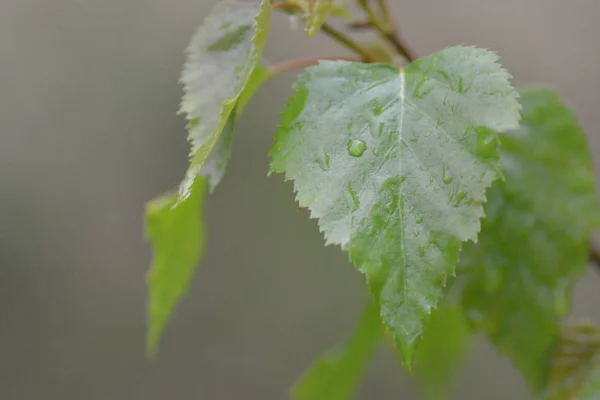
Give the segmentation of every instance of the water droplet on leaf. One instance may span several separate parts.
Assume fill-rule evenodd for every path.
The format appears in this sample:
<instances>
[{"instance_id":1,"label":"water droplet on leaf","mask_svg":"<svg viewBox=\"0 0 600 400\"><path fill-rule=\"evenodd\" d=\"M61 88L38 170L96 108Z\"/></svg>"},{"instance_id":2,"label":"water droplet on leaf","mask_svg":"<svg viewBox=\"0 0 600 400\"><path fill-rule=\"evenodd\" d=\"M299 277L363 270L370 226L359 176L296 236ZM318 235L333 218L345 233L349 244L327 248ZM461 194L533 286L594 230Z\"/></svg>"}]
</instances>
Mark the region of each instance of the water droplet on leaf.
<instances>
[{"instance_id":1,"label":"water droplet on leaf","mask_svg":"<svg viewBox=\"0 0 600 400\"><path fill-rule=\"evenodd\" d=\"M497 145L497 137L495 132L485 128L477 127L476 131L478 135L478 150L482 155L486 156L491 156L495 154Z\"/></svg>"},{"instance_id":2,"label":"water droplet on leaf","mask_svg":"<svg viewBox=\"0 0 600 400\"><path fill-rule=\"evenodd\" d=\"M348 154L353 157L361 157L365 151L366 151L367 147L366 143L362 140L358 139L350 139L347 145Z\"/></svg>"}]
</instances>

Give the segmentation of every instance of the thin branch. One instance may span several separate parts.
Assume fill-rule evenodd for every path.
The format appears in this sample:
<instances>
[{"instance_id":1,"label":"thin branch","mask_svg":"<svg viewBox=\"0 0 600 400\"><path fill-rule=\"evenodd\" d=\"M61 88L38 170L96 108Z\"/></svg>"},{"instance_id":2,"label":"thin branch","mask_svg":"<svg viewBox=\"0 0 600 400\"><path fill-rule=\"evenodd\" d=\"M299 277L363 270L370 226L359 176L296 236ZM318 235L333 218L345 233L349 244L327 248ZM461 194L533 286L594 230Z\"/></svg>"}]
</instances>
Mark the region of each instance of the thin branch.
<instances>
[{"instance_id":1,"label":"thin branch","mask_svg":"<svg viewBox=\"0 0 600 400\"><path fill-rule=\"evenodd\" d=\"M408 46L399 36L398 31L394 23L388 6L386 0L378 0L379 7L381 8L385 22L380 19L380 18L371 7L368 0L360 0L359 4L368 16L369 20L380 36L392 44L398 53L410 62L415 60L416 56L412 50Z\"/></svg>"},{"instance_id":2,"label":"thin branch","mask_svg":"<svg viewBox=\"0 0 600 400\"><path fill-rule=\"evenodd\" d=\"M290 71L294 70L308 67L316 64L322 60L329 60L336 61L340 60L361 62L361 59L357 57L311 57L309 58L300 58L282 62L274 65L269 68L269 73L272 75L278 75Z\"/></svg>"},{"instance_id":3,"label":"thin branch","mask_svg":"<svg viewBox=\"0 0 600 400\"><path fill-rule=\"evenodd\" d=\"M381 12L384 17L386 21L386 22L392 31L396 29L392 27L395 25L395 22L387 2L386 0L377 0L377 3Z\"/></svg>"},{"instance_id":4,"label":"thin branch","mask_svg":"<svg viewBox=\"0 0 600 400\"><path fill-rule=\"evenodd\" d=\"M589 258L590 262L594 264L596 268L600 269L600 251L592 242L590 245L589 256Z\"/></svg>"},{"instance_id":5,"label":"thin branch","mask_svg":"<svg viewBox=\"0 0 600 400\"><path fill-rule=\"evenodd\" d=\"M352 51L361 56L362 60L367 63L374 62L375 58L366 50L359 45L358 43L348 36L330 25L325 23L320 30L327 35ZM271 3L271 9L278 9L289 14L294 14L302 9L297 4L285 2Z\"/></svg>"},{"instance_id":6,"label":"thin branch","mask_svg":"<svg viewBox=\"0 0 600 400\"><path fill-rule=\"evenodd\" d=\"M297 10L301 10L301 8L299 4L288 2L278 2L270 5L271 10L272 9L286 9Z\"/></svg>"},{"instance_id":7,"label":"thin branch","mask_svg":"<svg viewBox=\"0 0 600 400\"><path fill-rule=\"evenodd\" d=\"M352 50L359 55L360 55L364 62L374 62L375 58L371 54L352 39L340 31L325 23L321 28L323 32L335 40Z\"/></svg>"},{"instance_id":8,"label":"thin branch","mask_svg":"<svg viewBox=\"0 0 600 400\"><path fill-rule=\"evenodd\" d=\"M417 57L412 49L410 49L406 43L400 39L400 37L395 33L385 35L390 42L391 42L399 53L403 56L410 62L411 62L417 59Z\"/></svg>"},{"instance_id":9,"label":"thin branch","mask_svg":"<svg viewBox=\"0 0 600 400\"><path fill-rule=\"evenodd\" d=\"M348 28L354 30L362 30L369 29L373 28L373 24L369 21L356 21L348 24L347 25Z\"/></svg>"}]
</instances>

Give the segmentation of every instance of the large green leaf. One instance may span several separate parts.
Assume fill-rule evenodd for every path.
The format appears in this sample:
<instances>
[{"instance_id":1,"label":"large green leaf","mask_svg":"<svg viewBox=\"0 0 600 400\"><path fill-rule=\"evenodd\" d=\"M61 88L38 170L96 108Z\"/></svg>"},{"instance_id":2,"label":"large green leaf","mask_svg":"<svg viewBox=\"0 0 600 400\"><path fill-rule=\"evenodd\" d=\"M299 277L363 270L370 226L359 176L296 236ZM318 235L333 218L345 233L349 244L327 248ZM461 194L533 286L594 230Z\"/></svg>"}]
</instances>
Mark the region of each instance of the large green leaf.
<instances>
[{"instance_id":1,"label":"large green leaf","mask_svg":"<svg viewBox=\"0 0 600 400\"><path fill-rule=\"evenodd\" d=\"M462 310L457 306L447 301L443 301L438 309L434 312L424 333L423 338L415 354L415 375L425 399L430 400L441 400L449 398L457 368L464 357L470 336L468 325Z\"/></svg>"},{"instance_id":2,"label":"large green leaf","mask_svg":"<svg viewBox=\"0 0 600 400\"><path fill-rule=\"evenodd\" d=\"M570 290L574 282L586 269L590 231L597 226L600 220L595 188L592 161L585 137L572 113L560 102L556 94L550 91L543 90L522 93L523 119L520 129L501 134L501 162L506 179L495 184L488 193L488 202L485 207L486 217L483 222L478 244L466 246L460 257L468 278L462 301L472 322L486 333L500 350L509 356L535 389L540 386L548 350L558 335L560 318L568 311Z\"/></svg>"},{"instance_id":3,"label":"large green leaf","mask_svg":"<svg viewBox=\"0 0 600 400\"><path fill-rule=\"evenodd\" d=\"M215 187L219 184L224 174L231 155L232 140L236 125L245 107L258 88L270 77L269 71L263 63L259 63L252 73L246 85L239 98L235 107L231 113L221 134L213 149L205 163L201 171L201 175L207 177L210 191L214 191Z\"/></svg>"},{"instance_id":4,"label":"large green leaf","mask_svg":"<svg viewBox=\"0 0 600 400\"><path fill-rule=\"evenodd\" d=\"M185 178L179 188L178 203L189 196L195 180L199 175L221 134L245 87L248 83L257 64L265 44L268 30L270 9L268 0L263 0L259 3L239 0L227 0L217 4L193 38L188 49L188 58L182 73L181 81L184 86L184 93L181 105L181 112L185 113L188 120L189 139L191 143L191 162Z\"/></svg>"},{"instance_id":5,"label":"large green leaf","mask_svg":"<svg viewBox=\"0 0 600 400\"><path fill-rule=\"evenodd\" d=\"M293 390L293 398L299 400L347 400L352 398L371 354L376 346L381 341L383 330L379 318L377 305L372 303L367 306L355 331L348 343L329 352L312 366L297 383Z\"/></svg>"},{"instance_id":6,"label":"large green leaf","mask_svg":"<svg viewBox=\"0 0 600 400\"><path fill-rule=\"evenodd\" d=\"M510 76L498 65L496 55L484 50L468 47L453 47L412 63L401 69L385 64L369 64L329 61L307 69L295 86L296 93L289 102L272 151L272 171L286 173L286 179L294 179L299 205L310 208L312 218L317 218L328 244L340 244L366 278L373 294L381 306L381 318L390 329L407 365L429 315L441 296L447 279L453 275L462 241L475 240L480 226L486 189L497 176L496 136L490 129L508 129L518 126L519 107L516 93L509 83Z\"/></svg>"},{"instance_id":7,"label":"large green leaf","mask_svg":"<svg viewBox=\"0 0 600 400\"><path fill-rule=\"evenodd\" d=\"M589 323L578 323L563 328L560 339L550 359L548 381L546 386L538 398L542 400L596 400L600 398L600 331L593 325Z\"/></svg>"},{"instance_id":8,"label":"large green leaf","mask_svg":"<svg viewBox=\"0 0 600 400\"><path fill-rule=\"evenodd\" d=\"M164 195L148 203L146 209L146 235L153 245L154 251L154 257L152 266L147 278L150 293L148 309L149 327L147 346L148 355L152 355L156 352L161 335L168 320L175 307L189 286L195 268L202 256L204 250L205 238L202 213L205 190L205 181L202 177L194 181L194 186L191 195L174 207L177 197L175 193Z\"/></svg>"}]
</instances>

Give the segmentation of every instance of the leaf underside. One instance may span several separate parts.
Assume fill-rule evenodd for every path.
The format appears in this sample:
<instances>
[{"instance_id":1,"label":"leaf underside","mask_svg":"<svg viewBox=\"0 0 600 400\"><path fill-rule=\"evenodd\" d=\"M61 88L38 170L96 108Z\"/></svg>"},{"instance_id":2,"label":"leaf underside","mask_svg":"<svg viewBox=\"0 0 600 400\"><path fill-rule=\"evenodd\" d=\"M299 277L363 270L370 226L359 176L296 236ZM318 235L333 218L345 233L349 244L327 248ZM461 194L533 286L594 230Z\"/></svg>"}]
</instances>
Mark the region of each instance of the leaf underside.
<instances>
[{"instance_id":1,"label":"leaf underside","mask_svg":"<svg viewBox=\"0 0 600 400\"><path fill-rule=\"evenodd\" d=\"M482 228L477 244L468 244L461 254L461 266L467 279L463 294L462 303L472 323L486 333L500 350L510 357L535 390L540 387L549 349L559 333L561 317L568 311L571 285L586 270L590 232L600 220L597 204L592 161L584 135L572 114L552 91L542 90L522 93L523 120L519 129L501 134L501 163L506 180L497 182L489 191Z\"/></svg>"},{"instance_id":2,"label":"leaf underside","mask_svg":"<svg viewBox=\"0 0 600 400\"><path fill-rule=\"evenodd\" d=\"M202 168L200 174L208 180L210 193L212 193L225 174L226 168L231 156L233 135L238 121L247 103L259 87L263 83L271 76L265 64L259 63L252 73L233 110L230 115L222 132L213 149Z\"/></svg>"},{"instance_id":3,"label":"leaf underside","mask_svg":"<svg viewBox=\"0 0 600 400\"><path fill-rule=\"evenodd\" d=\"M593 325L589 323L578 323L562 328L560 339L551 357L548 383L538 398L542 400L595 400L600 398L600 331Z\"/></svg>"},{"instance_id":4,"label":"leaf underside","mask_svg":"<svg viewBox=\"0 0 600 400\"><path fill-rule=\"evenodd\" d=\"M185 88L180 111L185 114L188 120L188 137L191 144L191 161L185 178L180 186L178 202L189 196L195 179L201 172L222 132L226 128L227 122L260 59L266 40L270 15L269 0L264 0L260 3L238 0L228 0L217 4L193 37L187 51L188 55L180 80ZM213 188L219 176L211 177ZM227 148L227 137L222 145Z\"/></svg>"},{"instance_id":5,"label":"leaf underside","mask_svg":"<svg viewBox=\"0 0 600 400\"><path fill-rule=\"evenodd\" d=\"M492 130L516 128L519 116L518 95L510 85L510 77L497 62L497 56L485 50L468 47L453 47L407 65L403 71L386 64L364 64L344 62L323 62L306 70L295 86L296 93L289 102L272 151L272 171L286 173L286 179L293 179L300 206L310 208L312 218L316 218L328 244L340 244L350 255L358 270L365 274L372 293L381 306L381 318L391 331L407 365L429 315L436 306L448 278L453 275L462 241L475 240L480 225L486 189L497 176L496 138Z\"/></svg>"}]
</instances>

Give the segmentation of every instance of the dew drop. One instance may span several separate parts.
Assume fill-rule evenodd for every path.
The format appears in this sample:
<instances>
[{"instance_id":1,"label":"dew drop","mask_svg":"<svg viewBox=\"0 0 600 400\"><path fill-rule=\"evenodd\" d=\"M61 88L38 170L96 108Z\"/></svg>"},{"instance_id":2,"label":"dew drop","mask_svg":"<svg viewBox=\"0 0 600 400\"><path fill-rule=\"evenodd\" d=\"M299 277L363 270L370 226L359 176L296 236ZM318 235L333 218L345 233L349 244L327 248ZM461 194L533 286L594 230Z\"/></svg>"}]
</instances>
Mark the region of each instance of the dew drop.
<instances>
[{"instance_id":1,"label":"dew drop","mask_svg":"<svg viewBox=\"0 0 600 400\"><path fill-rule=\"evenodd\" d=\"M353 157L361 157L365 151L366 151L367 147L366 143L362 140L358 139L350 139L347 145L348 154Z\"/></svg>"},{"instance_id":2,"label":"dew drop","mask_svg":"<svg viewBox=\"0 0 600 400\"><path fill-rule=\"evenodd\" d=\"M476 128L478 135L478 150L482 155L487 157L495 155L497 144L497 138L496 134L492 131L488 130L484 128Z\"/></svg>"}]
</instances>

